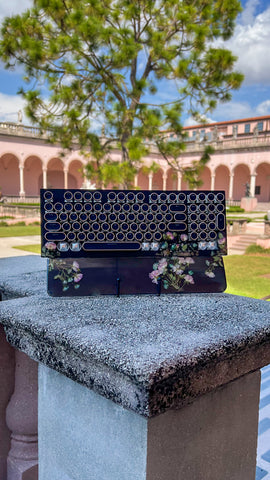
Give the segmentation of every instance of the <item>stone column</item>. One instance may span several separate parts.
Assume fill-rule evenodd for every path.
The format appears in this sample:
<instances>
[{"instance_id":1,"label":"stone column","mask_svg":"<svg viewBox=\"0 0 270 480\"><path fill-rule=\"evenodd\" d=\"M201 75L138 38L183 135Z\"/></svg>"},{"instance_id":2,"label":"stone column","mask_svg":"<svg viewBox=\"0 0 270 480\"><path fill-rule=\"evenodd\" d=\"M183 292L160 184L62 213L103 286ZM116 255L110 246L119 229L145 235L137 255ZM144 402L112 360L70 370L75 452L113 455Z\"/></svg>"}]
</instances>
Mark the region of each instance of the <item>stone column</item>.
<instances>
[{"instance_id":1,"label":"stone column","mask_svg":"<svg viewBox=\"0 0 270 480\"><path fill-rule=\"evenodd\" d=\"M37 397L38 393L37 376L37 363L29 358L26 354L16 350L15 385L15 389L7 408L6 413L6 419L7 425L11 431L11 448L8 455L7 464L7 480L38 480L38 438Z\"/></svg>"},{"instance_id":2,"label":"stone column","mask_svg":"<svg viewBox=\"0 0 270 480\"><path fill-rule=\"evenodd\" d=\"M14 388L15 359L15 350L7 343L3 327L0 325L0 401L0 479L5 480L7 473L7 458L10 447L10 431L6 424L6 409Z\"/></svg>"},{"instance_id":3,"label":"stone column","mask_svg":"<svg viewBox=\"0 0 270 480\"><path fill-rule=\"evenodd\" d=\"M25 196L24 185L24 166L19 166L20 180L20 189L19 194L22 198L23 197Z\"/></svg>"},{"instance_id":4,"label":"stone column","mask_svg":"<svg viewBox=\"0 0 270 480\"><path fill-rule=\"evenodd\" d=\"M64 171L64 188L67 189L68 187L68 169L65 168Z\"/></svg>"},{"instance_id":5,"label":"stone column","mask_svg":"<svg viewBox=\"0 0 270 480\"><path fill-rule=\"evenodd\" d=\"M256 179L257 174L255 173L250 176L250 195L251 197L255 197L255 193Z\"/></svg>"},{"instance_id":6,"label":"stone column","mask_svg":"<svg viewBox=\"0 0 270 480\"><path fill-rule=\"evenodd\" d=\"M134 177L134 187L137 188L138 186L138 175L137 173Z\"/></svg>"},{"instance_id":7,"label":"stone column","mask_svg":"<svg viewBox=\"0 0 270 480\"><path fill-rule=\"evenodd\" d=\"M177 189L180 190L181 190L182 176L182 175L179 171L177 174Z\"/></svg>"},{"instance_id":8,"label":"stone column","mask_svg":"<svg viewBox=\"0 0 270 480\"><path fill-rule=\"evenodd\" d=\"M163 179L163 190L166 190L167 178L167 173L165 172L162 177Z\"/></svg>"},{"instance_id":9,"label":"stone column","mask_svg":"<svg viewBox=\"0 0 270 480\"><path fill-rule=\"evenodd\" d=\"M47 187L47 168L45 167L43 167L43 188L46 189Z\"/></svg>"},{"instance_id":10,"label":"stone column","mask_svg":"<svg viewBox=\"0 0 270 480\"><path fill-rule=\"evenodd\" d=\"M210 190L215 190L215 174L212 174L211 177L211 183Z\"/></svg>"},{"instance_id":11,"label":"stone column","mask_svg":"<svg viewBox=\"0 0 270 480\"><path fill-rule=\"evenodd\" d=\"M234 177L234 173L231 173L229 179L229 200L233 200L233 191Z\"/></svg>"},{"instance_id":12,"label":"stone column","mask_svg":"<svg viewBox=\"0 0 270 480\"><path fill-rule=\"evenodd\" d=\"M149 173L148 178L149 183L148 186L148 190L152 190L153 174L154 173Z\"/></svg>"}]
</instances>

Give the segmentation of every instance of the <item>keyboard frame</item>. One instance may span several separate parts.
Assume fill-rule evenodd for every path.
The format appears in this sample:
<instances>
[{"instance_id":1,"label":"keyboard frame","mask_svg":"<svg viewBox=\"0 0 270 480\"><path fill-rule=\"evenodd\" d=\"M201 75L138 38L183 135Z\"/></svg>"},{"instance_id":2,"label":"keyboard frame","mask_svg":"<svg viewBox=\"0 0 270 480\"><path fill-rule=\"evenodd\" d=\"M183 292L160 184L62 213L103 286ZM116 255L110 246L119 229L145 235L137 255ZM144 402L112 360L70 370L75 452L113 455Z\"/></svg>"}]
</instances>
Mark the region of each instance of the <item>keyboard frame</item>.
<instances>
[{"instance_id":1,"label":"keyboard frame","mask_svg":"<svg viewBox=\"0 0 270 480\"><path fill-rule=\"evenodd\" d=\"M50 258L80 258L85 257L95 258L118 257L154 257L159 255L161 245L166 239L166 235L169 231L174 237L173 242L181 248L177 255L202 256L209 256L216 252L222 255L226 255L226 215L225 192L219 190L213 191L201 190L197 191L187 190L180 191L172 190L168 191L156 190L92 190L70 189L41 189L41 240L42 256ZM158 208L157 213L152 211L154 218L149 224L153 225L153 234L161 240L141 241L118 242L106 241L100 241L97 250L94 242L88 241L86 232L86 241L71 240L69 245L81 243L81 250L63 250L61 245L69 243L65 240L55 240L58 234L63 234L63 224L69 230L64 235L82 233L82 225L89 224L89 235L95 224L100 224L99 233L102 224L96 221L91 222L90 217L92 210L96 208L98 203L101 207L100 213L105 204L111 205L113 211L115 204L122 206L128 204L132 209L135 204L139 206L139 211L134 213L136 221L124 222L130 226L135 224L134 229L140 232L144 222L139 222L138 217L139 213L148 214L141 212L142 205L148 205L150 211L156 204ZM89 218L83 221L70 221L70 214L80 215L84 212ZM162 213L164 219L167 214L172 215L173 221L160 221L156 225L155 216ZM195 216L199 219L208 216L206 220L200 220L200 225L205 227L200 231L195 227L196 221L192 220ZM121 222L116 220L109 224L109 232L111 232L113 224L121 230ZM61 214L67 214L69 220L63 221L59 218ZM199 239L203 232L209 235L207 240ZM190 239L193 232L198 235L198 240ZM59 224L62 228L59 232L53 224ZM209 236L212 231L216 239L210 240ZM159 231L160 224L165 224L166 228ZM85 250L82 245L88 243L89 250ZM51 214L52 219L57 214L57 220L48 220ZM186 215L186 220L175 220L175 218L184 218ZM85 209L90 205L91 209L86 213ZM134 250L127 248L127 244L131 245ZM215 220L209 221L213 216L217 216ZM67 211L71 204L73 210ZM212 212L208 212L210 204ZM161 205L165 210L161 213ZM116 212L116 216L124 212ZM222 211L217 212L217 206ZM95 211L94 215L101 215ZM51 230L47 230L49 223ZM116 197L117 203L112 199ZM209 228L215 224L215 228ZM53 201L50 197L51 193Z\"/></svg>"}]
</instances>

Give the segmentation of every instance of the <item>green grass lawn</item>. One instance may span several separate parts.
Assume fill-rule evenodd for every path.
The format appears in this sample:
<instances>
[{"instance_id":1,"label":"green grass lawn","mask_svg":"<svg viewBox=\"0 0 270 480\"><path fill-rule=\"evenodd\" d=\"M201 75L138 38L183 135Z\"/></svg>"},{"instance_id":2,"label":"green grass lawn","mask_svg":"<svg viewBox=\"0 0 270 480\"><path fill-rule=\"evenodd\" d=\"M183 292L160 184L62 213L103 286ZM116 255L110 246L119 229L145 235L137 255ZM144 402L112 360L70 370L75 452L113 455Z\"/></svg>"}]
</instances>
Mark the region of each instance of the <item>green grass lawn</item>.
<instances>
[{"instance_id":1,"label":"green grass lawn","mask_svg":"<svg viewBox=\"0 0 270 480\"><path fill-rule=\"evenodd\" d=\"M0 226L0 238L7 237L23 236L32 235L40 235L40 226L38 225L30 225L26 226L14 225L11 225L7 226Z\"/></svg>"},{"instance_id":2,"label":"green grass lawn","mask_svg":"<svg viewBox=\"0 0 270 480\"><path fill-rule=\"evenodd\" d=\"M21 250L26 251L31 253L35 253L40 255L41 253L41 245L37 244L38 245L34 244L36 245L32 245L16 246L12 247L19 250Z\"/></svg>"},{"instance_id":3,"label":"green grass lawn","mask_svg":"<svg viewBox=\"0 0 270 480\"><path fill-rule=\"evenodd\" d=\"M251 297L256 298L261 298L270 295L270 256L234 255L224 257L224 261L227 280L227 288L226 293Z\"/></svg>"}]
</instances>

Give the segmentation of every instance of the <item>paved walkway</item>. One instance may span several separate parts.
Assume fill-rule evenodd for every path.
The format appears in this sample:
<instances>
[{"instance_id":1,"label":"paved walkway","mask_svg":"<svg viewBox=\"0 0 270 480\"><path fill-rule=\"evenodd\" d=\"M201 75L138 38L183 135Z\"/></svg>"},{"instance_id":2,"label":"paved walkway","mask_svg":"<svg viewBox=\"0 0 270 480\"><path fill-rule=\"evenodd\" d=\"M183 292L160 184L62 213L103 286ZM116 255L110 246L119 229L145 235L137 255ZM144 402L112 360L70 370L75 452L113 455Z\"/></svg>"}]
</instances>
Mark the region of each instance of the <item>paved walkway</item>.
<instances>
[{"instance_id":1,"label":"paved walkway","mask_svg":"<svg viewBox=\"0 0 270 480\"><path fill-rule=\"evenodd\" d=\"M25 251L12 248L12 247L17 246L40 244L40 235L34 235L32 236L12 237L8 237L0 238L0 258L29 255L31 253Z\"/></svg>"}]
</instances>

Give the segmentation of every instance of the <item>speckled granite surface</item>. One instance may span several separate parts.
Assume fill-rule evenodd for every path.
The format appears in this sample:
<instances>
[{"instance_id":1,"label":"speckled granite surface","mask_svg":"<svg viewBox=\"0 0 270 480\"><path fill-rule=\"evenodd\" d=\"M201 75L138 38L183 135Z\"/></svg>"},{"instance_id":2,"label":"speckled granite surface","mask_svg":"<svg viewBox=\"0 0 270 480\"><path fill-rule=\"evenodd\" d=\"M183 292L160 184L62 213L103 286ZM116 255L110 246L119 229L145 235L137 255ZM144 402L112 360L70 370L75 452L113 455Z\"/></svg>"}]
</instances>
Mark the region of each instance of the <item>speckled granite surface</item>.
<instances>
[{"instance_id":1,"label":"speckled granite surface","mask_svg":"<svg viewBox=\"0 0 270 480\"><path fill-rule=\"evenodd\" d=\"M30 296L5 301L0 304L0 322L4 325L9 343L39 361L118 403L145 416L154 416L170 408L179 408L195 398L243 375L270 363L270 304L263 301L223 294L147 296L70 298L50 298L45 291L44 270L36 265L31 274L30 257L23 257L28 259L25 274L6 273L3 279L0 259L0 288L5 282L5 290L23 295L23 291Z\"/></svg>"}]
</instances>

